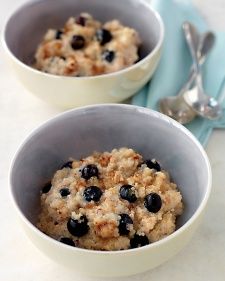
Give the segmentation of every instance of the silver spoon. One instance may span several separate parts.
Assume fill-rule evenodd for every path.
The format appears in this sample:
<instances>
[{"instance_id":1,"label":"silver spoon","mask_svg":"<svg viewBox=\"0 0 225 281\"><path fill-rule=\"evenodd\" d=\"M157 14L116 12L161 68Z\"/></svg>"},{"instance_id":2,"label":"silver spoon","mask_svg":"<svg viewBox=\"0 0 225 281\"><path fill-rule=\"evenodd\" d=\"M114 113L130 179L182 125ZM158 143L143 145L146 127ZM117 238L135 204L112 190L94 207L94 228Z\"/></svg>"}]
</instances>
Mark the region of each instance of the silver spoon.
<instances>
[{"instance_id":1,"label":"silver spoon","mask_svg":"<svg viewBox=\"0 0 225 281\"><path fill-rule=\"evenodd\" d=\"M163 113L169 116L177 121L182 124L184 124L188 123L194 119L196 115L195 111L192 110L190 106L185 103L183 96L185 92L189 90L193 83L195 79L195 69L192 65L188 81L185 84L176 96L172 96L161 99L159 104L160 110ZM199 35L198 53L198 57L200 65L202 65L206 59L206 55L208 54L212 47L214 43L215 35L211 32L207 32L200 36Z\"/></svg>"},{"instance_id":2,"label":"silver spoon","mask_svg":"<svg viewBox=\"0 0 225 281\"><path fill-rule=\"evenodd\" d=\"M198 42L198 35L196 30L194 26L188 22L183 23L183 28L185 36L187 42L193 59L196 75L195 79L196 87L195 87L184 93L184 99L187 104L199 115L205 118L212 119L217 119L222 116L222 111L221 107L217 101L212 97L207 96L204 91L202 83L201 69L198 60L197 50Z\"/></svg>"}]
</instances>

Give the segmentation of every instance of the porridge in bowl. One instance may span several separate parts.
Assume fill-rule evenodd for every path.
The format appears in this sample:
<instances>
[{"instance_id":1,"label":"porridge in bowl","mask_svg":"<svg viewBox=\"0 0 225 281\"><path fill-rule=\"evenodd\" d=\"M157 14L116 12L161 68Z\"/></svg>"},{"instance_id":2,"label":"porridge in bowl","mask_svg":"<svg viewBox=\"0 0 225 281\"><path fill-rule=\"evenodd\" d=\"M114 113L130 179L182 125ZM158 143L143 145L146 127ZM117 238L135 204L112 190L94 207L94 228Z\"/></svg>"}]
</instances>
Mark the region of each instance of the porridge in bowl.
<instances>
[{"instance_id":1,"label":"porridge in bowl","mask_svg":"<svg viewBox=\"0 0 225 281\"><path fill-rule=\"evenodd\" d=\"M123 25L117 20L109 21L103 24L96 20L89 13L83 13L76 18L72 17L68 19L63 28L59 30L49 29L46 33L42 41L38 47L35 56L35 68L41 71L57 75L70 76L94 76L114 72L125 68L134 64L139 58L138 52L141 42L139 35L134 29Z\"/></svg>"},{"instance_id":2,"label":"porridge in bowl","mask_svg":"<svg viewBox=\"0 0 225 281\"><path fill-rule=\"evenodd\" d=\"M171 182L168 172L162 169L159 163L155 160L144 160L141 155L129 148L122 148L102 153L94 152L91 156L78 160L72 160L64 164L54 175L51 181L43 187L41 194L41 211L37 225L40 230L51 237L63 243L77 247L96 250L120 250L141 247L159 240L174 232L176 227L176 218L183 213L182 197L175 183Z\"/></svg>"}]
</instances>

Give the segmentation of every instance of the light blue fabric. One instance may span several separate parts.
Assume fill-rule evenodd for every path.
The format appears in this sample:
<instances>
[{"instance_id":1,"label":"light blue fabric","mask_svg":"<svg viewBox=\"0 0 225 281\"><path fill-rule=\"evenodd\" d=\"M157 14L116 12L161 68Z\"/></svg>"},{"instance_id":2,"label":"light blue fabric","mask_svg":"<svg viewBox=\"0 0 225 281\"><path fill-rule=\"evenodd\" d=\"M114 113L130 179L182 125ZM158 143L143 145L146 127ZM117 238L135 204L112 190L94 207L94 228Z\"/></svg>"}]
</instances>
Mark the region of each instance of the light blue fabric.
<instances>
[{"instance_id":1,"label":"light blue fabric","mask_svg":"<svg viewBox=\"0 0 225 281\"><path fill-rule=\"evenodd\" d=\"M158 102L160 98L171 95L175 95L186 81L189 75L189 71L192 63L191 57L183 35L182 27L182 23L186 20L190 21L197 26L197 28L203 33L208 27L205 21L190 0L152 0L152 6L160 13L165 25L165 38L161 60L156 72L150 82L138 93L133 97L132 102L134 104L158 110ZM224 56L225 44L225 33L216 33L216 41L215 45L203 67L203 76L206 93L217 98L221 96L225 83L225 60ZM197 118L186 126L199 140L205 146L213 128L225 128L225 113L220 120L214 121L210 121L199 117ZM225 101L223 101L224 107L225 109Z\"/></svg>"}]
</instances>

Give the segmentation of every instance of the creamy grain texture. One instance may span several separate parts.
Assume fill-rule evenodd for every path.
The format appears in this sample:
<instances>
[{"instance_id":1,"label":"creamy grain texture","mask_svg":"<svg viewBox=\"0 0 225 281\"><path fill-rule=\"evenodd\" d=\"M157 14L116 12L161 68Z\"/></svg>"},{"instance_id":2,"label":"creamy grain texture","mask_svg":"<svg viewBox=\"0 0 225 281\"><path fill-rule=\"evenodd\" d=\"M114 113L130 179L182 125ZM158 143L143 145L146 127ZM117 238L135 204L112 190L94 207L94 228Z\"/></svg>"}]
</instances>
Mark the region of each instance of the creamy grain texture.
<instances>
[{"instance_id":1,"label":"creamy grain texture","mask_svg":"<svg viewBox=\"0 0 225 281\"><path fill-rule=\"evenodd\" d=\"M141 155L129 148L114 149L110 152L99 153L95 152L92 155L80 160L73 160L72 164L72 168L66 168L56 171L51 182L52 185L50 191L41 195L41 212L39 217L38 228L49 236L58 240L62 237L67 237L72 239L77 247L99 250L120 250L130 248L130 241L135 233L147 236L150 243L157 241L174 232L176 227L176 217L182 214L183 208L182 197L177 188L176 184L170 181L169 175L165 170L158 171L148 168ZM89 229L88 233L81 237L72 236L67 227L68 218L79 219L83 214L87 217ZM162 205L161 209L156 213L152 213L148 211L144 204L145 196L151 193L156 193L161 197ZM90 186L96 186L100 188L102 192L102 196L98 202L91 201L87 202L83 196L85 188ZM137 198L135 202L131 203L126 200L122 199L119 192L122 185L131 185ZM129 233L126 235L120 235L118 228L120 220L120 214L128 214L133 221L133 224L128 224ZM81 171L87 164L96 164L99 173L98 177L92 177L87 180L81 177ZM70 192L68 196L62 197L59 191L63 188L68 188Z\"/></svg>"},{"instance_id":2,"label":"creamy grain texture","mask_svg":"<svg viewBox=\"0 0 225 281\"><path fill-rule=\"evenodd\" d=\"M137 32L133 29L124 25L117 20L109 21L103 24L93 18L90 14L82 13L79 17L75 18L73 17L69 18L61 30L49 29L46 33L35 54L35 68L41 71L57 75L70 76L94 76L114 72L125 68L135 63L139 59L138 52L141 41ZM96 35L102 29L109 31L112 37L111 40L103 44L99 41ZM79 49L74 49L72 46L73 36L82 36L84 40L84 46Z\"/></svg>"}]
</instances>

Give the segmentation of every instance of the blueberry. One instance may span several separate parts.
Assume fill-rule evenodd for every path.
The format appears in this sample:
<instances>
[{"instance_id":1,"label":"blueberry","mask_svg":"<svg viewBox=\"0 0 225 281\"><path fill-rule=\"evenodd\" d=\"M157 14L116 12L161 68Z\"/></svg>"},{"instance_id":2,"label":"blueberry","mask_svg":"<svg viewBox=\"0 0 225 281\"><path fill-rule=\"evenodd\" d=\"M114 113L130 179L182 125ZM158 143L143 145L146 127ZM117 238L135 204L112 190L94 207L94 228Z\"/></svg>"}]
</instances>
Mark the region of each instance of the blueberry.
<instances>
[{"instance_id":1,"label":"blueberry","mask_svg":"<svg viewBox=\"0 0 225 281\"><path fill-rule=\"evenodd\" d=\"M115 56L115 55L114 51L105 50L102 54L102 58L108 62L110 62L110 63L114 60Z\"/></svg>"},{"instance_id":2,"label":"blueberry","mask_svg":"<svg viewBox=\"0 0 225 281\"><path fill-rule=\"evenodd\" d=\"M75 236L80 237L88 233L89 229L87 217L84 215L82 216L81 216L79 220L74 219L70 218L69 219L67 223L67 228L70 233L71 234Z\"/></svg>"},{"instance_id":3,"label":"blueberry","mask_svg":"<svg viewBox=\"0 0 225 281\"><path fill-rule=\"evenodd\" d=\"M146 235L141 235L135 234L133 238L130 241L130 247L132 248L136 248L144 246L149 244L149 241Z\"/></svg>"},{"instance_id":4,"label":"blueberry","mask_svg":"<svg viewBox=\"0 0 225 281\"><path fill-rule=\"evenodd\" d=\"M137 59L134 63L136 63L140 61L142 56L141 55L141 50L139 47L137 53L138 58Z\"/></svg>"},{"instance_id":5,"label":"blueberry","mask_svg":"<svg viewBox=\"0 0 225 281\"><path fill-rule=\"evenodd\" d=\"M92 177L98 177L98 173L99 174L97 166L93 164L89 164L85 166L81 171L81 177L87 180L91 178Z\"/></svg>"},{"instance_id":6,"label":"blueberry","mask_svg":"<svg viewBox=\"0 0 225 281\"><path fill-rule=\"evenodd\" d=\"M96 37L98 41L99 41L101 45L103 45L111 41L112 37L111 33L109 33L111 32L105 29L98 29L96 33Z\"/></svg>"},{"instance_id":7,"label":"blueberry","mask_svg":"<svg viewBox=\"0 0 225 281\"><path fill-rule=\"evenodd\" d=\"M148 168L153 169L155 169L157 171L161 171L161 168L159 163L154 159L150 160L147 160L143 163L146 164Z\"/></svg>"},{"instance_id":8,"label":"blueberry","mask_svg":"<svg viewBox=\"0 0 225 281\"><path fill-rule=\"evenodd\" d=\"M161 209L162 203L161 197L156 193L152 193L148 194L145 198L144 202L144 206L147 208L149 212L156 213Z\"/></svg>"},{"instance_id":9,"label":"blueberry","mask_svg":"<svg viewBox=\"0 0 225 281\"><path fill-rule=\"evenodd\" d=\"M68 197L66 196L70 195L70 190L67 188L63 188L59 190L60 195L63 197Z\"/></svg>"},{"instance_id":10,"label":"blueberry","mask_svg":"<svg viewBox=\"0 0 225 281\"><path fill-rule=\"evenodd\" d=\"M134 203L137 199L137 198L133 189L133 186L131 185L123 185L122 187L121 185L120 191L120 195L122 199L126 200L131 203Z\"/></svg>"},{"instance_id":11,"label":"blueberry","mask_svg":"<svg viewBox=\"0 0 225 281\"><path fill-rule=\"evenodd\" d=\"M45 184L43 188L42 189L42 193L48 193L50 190L52 186L50 181L49 183Z\"/></svg>"},{"instance_id":12,"label":"blueberry","mask_svg":"<svg viewBox=\"0 0 225 281\"><path fill-rule=\"evenodd\" d=\"M89 202L93 200L93 201L98 202L100 199L102 195L102 192L100 188L96 186L89 186L91 187L87 187L84 191L83 195L85 199L85 200Z\"/></svg>"},{"instance_id":13,"label":"blueberry","mask_svg":"<svg viewBox=\"0 0 225 281\"><path fill-rule=\"evenodd\" d=\"M77 17L75 23L76 21L76 24L83 26L85 26L86 22L86 18L82 16L78 16L80 17Z\"/></svg>"},{"instance_id":14,"label":"blueberry","mask_svg":"<svg viewBox=\"0 0 225 281\"><path fill-rule=\"evenodd\" d=\"M61 30L57 30L56 32L55 39L61 39L61 37L63 33Z\"/></svg>"},{"instance_id":15,"label":"blueberry","mask_svg":"<svg viewBox=\"0 0 225 281\"><path fill-rule=\"evenodd\" d=\"M125 235L129 234L130 231L129 230L127 227L128 227L128 224L133 224L133 220L131 218L128 214L120 214L119 228L119 231L120 235Z\"/></svg>"},{"instance_id":16,"label":"blueberry","mask_svg":"<svg viewBox=\"0 0 225 281\"><path fill-rule=\"evenodd\" d=\"M59 240L60 242L71 246L75 246L75 244L73 240L67 237L61 237Z\"/></svg>"},{"instance_id":17,"label":"blueberry","mask_svg":"<svg viewBox=\"0 0 225 281\"><path fill-rule=\"evenodd\" d=\"M85 44L85 40L83 36L79 35L74 35L72 38L71 43L71 47L75 50L81 49L83 48Z\"/></svg>"},{"instance_id":18,"label":"blueberry","mask_svg":"<svg viewBox=\"0 0 225 281\"><path fill-rule=\"evenodd\" d=\"M72 168L72 165L73 161L69 161L65 163L61 166L61 169L66 168Z\"/></svg>"}]
</instances>

